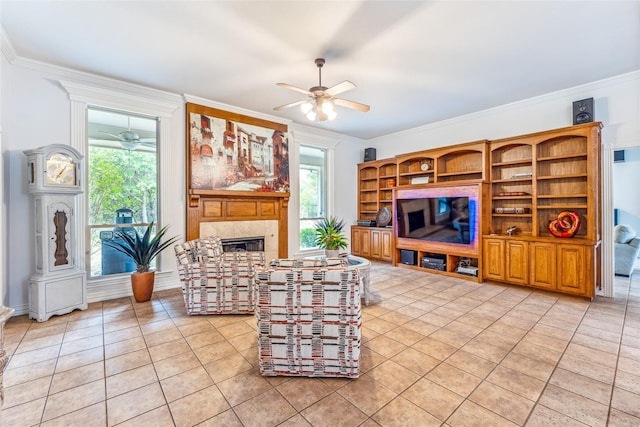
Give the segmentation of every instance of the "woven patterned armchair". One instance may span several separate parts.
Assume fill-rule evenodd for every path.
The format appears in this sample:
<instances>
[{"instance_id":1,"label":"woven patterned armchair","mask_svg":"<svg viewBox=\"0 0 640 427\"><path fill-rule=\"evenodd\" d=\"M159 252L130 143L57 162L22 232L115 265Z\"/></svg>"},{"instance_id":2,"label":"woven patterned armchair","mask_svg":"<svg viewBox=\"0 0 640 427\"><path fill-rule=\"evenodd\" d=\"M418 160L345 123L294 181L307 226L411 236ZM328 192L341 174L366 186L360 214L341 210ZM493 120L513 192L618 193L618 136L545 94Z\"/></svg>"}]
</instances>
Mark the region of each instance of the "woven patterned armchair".
<instances>
[{"instance_id":1,"label":"woven patterned armchair","mask_svg":"<svg viewBox=\"0 0 640 427\"><path fill-rule=\"evenodd\" d=\"M262 375L269 376L349 377L358 378L360 370L361 321L361 302L358 269L348 268L345 259L325 260L276 260L268 267L257 271L255 281L257 293L256 312L259 348L259 363Z\"/></svg>"},{"instance_id":2,"label":"woven patterned armchair","mask_svg":"<svg viewBox=\"0 0 640 427\"><path fill-rule=\"evenodd\" d=\"M187 313L191 315L226 314L242 314L253 313L255 308L254 287L255 269L265 265L265 252L223 252L221 239L215 235L178 244L174 246Z\"/></svg>"}]
</instances>

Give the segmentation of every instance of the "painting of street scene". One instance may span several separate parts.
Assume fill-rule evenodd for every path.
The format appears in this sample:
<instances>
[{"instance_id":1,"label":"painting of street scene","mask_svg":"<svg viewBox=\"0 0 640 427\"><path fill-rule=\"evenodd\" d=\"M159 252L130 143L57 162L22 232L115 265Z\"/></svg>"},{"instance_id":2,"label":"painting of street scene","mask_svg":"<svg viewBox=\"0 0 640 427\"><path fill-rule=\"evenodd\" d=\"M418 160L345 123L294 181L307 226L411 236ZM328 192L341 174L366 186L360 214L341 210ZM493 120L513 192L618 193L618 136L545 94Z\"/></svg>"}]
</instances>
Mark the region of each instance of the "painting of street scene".
<instances>
[{"instance_id":1,"label":"painting of street scene","mask_svg":"<svg viewBox=\"0 0 640 427\"><path fill-rule=\"evenodd\" d=\"M240 191L289 192L289 164L286 126L276 124L273 128L259 126L215 115L204 114L200 111L188 111L188 138L192 189Z\"/></svg>"}]
</instances>

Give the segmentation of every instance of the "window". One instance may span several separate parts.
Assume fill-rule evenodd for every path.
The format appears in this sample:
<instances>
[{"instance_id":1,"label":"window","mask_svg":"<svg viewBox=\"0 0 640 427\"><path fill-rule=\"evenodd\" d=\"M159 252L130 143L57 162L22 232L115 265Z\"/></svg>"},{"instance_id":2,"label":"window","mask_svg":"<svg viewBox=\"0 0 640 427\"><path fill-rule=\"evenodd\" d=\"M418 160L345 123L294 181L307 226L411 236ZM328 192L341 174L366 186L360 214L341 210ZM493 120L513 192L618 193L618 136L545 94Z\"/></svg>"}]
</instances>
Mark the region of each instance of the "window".
<instances>
[{"instance_id":1,"label":"window","mask_svg":"<svg viewBox=\"0 0 640 427\"><path fill-rule=\"evenodd\" d=\"M300 146L299 187L300 199L300 250L313 249L317 247L315 243L314 223L325 216L327 207L326 194L326 150L307 146Z\"/></svg>"},{"instance_id":2,"label":"window","mask_svg":"<svg viewBox=\"0 0 640 427\"><path fill-rule=\"evenodd\" d=\"M88 146L86 163L88 174L87 189L89 244L88 270L90 278L134 271L136 266L128 257L107 246L105 242L118 238L115 231L131 232L153 221L157 223L158 213L158 199L157 148L158 118L134 115L127 113L90 107L87 111L88 124L87 128Z\"/></svg>"}]
</instances>

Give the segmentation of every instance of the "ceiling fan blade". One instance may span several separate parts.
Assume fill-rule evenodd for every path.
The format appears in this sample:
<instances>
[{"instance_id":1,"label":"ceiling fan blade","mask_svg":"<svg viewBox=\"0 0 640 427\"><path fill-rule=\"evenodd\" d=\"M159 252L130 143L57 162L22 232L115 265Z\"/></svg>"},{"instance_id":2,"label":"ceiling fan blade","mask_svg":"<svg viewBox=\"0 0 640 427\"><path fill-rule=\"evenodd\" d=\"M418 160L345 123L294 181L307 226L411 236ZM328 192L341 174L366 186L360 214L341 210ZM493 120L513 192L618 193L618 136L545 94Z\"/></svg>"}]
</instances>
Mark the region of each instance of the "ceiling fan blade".
<instances>
[{"instance_id":1,"label":"ceiling fan blade","mask_svg":"<svg viewBox=\"0 0 640 427\"><path fill-rule=\"evenodd\" d=\"M313 95L307 90L303 89L284 83L276 83L277 86L293 90L304 94L309 96Z\"/></svg>"},{"instance_id":2,"label":"ceiling fan blade","mask_svg":"<svg viewBox=\"0 0 640 427\"><path fill-rule=\"evenodd\" d=\"M114 138L118 141L120 141L122 138L118 135L113 134L103 131L99 131L102 133L106 135L110 136Z\"/></svg>"},{"instance_id":3,"label":"ceiling fan blade","mask_svg":"<svg viewBox=\"0 0 640 427\"><path fill-rule=\"evenodd\" d=\"M335 104L341 106L357 110L364 112L368 112L370 110L370 106L352 101L342 99L338 98L334 98L333 100Z\"/></svg>"},{"instance_id":4,"label":"ceiling fan blade","mask_svg":"<svg viewBox=\"0 0 640 427\"><path fill-rule=\"evenodd\" d=\"M304 103L308 101L306 100L300 100L302 101L298 101L294 102L279 106L274 108L275 111L279 111L288 108L303 104Z\"/></svg>"},{"instance_id":5,"label":"ceiling fan blade","mask_svg":"<svg viewBox=\"0 0 640 427\"><path fill-rule=\"evenodd\" d=\"M355 88L356 86L355 84L349 81L344 81L340 83L331 87L324 91L327 94L331 96L335 96L336 95L347 91Z\"/></svg>"}]
</instances>

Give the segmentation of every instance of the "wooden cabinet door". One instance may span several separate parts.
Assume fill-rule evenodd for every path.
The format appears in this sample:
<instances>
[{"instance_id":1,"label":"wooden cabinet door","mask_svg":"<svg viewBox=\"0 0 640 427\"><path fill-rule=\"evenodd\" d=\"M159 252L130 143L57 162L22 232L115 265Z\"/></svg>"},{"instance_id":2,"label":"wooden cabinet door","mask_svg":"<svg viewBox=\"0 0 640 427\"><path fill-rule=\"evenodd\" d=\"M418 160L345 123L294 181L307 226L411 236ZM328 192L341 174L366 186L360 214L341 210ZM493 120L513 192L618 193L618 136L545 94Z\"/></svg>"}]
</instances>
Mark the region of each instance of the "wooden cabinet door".
<instances>
[{"instance_id":1,"label":"wooden cabinet door","mask_svg":"<svg viewBox=\"0 0 640 427\"><path fill-rule=\"evenodd\" d=\"M391 229L381 231L381 259L388 261L393 261L393 233Z\"/></svg>"},{"instance_id":2,"label":"wooden cabinet door","mask_svg":"<svg viewBox=\"0 0 640 427\"><path fill-rule=\"evenodd\" d=\"M370 253L371 257L376 258L381 258L382 250L381 245L382 247L381 230L371 230L370 233L371 238L370 239L371 244L370 247Z\"/></svg>"},{"instance_id":3,"label":"wooden cabinet door","mask_svg":"<svg viewBox=\"0 0 640 427\"><path fill-rule=\"evenodd\" d=\"M360 256L364 256L369 254L369 230L363 228L357 227L351 227L351 252L355 255Z\"/></svg>"},{"instance_id":4,"label":"wooden cabinet door","mask_svg":"<svg viewBox=\"0 0 640 427\"><path fill-rule=\"evenodd\" d=\"M585 258L585 247L580 245L558 244L557 247L557 289L564 292L568 292L576 294L586 295L587 285L585 278L588 267Z\"/></svg>"},{"instance_id":5,"label":"wooden cabinet door","mask_svg":"<svg viewBox=\"0 0 640 427\"><path fill-rule=\"evenodd\" d=\"M360 256L367 257L371 255L371 247L370 243L371 235L371 230L364 228L356 228L353 236L352 245L352 252L356 255ZM354 247L358 250L355 253Z\"/></svg>"},{"instance_id":6,"label":"wooden cabinet door","mask_svg":"<svg viewBox=\"0 0 640 427\"><path fill-rule=\"evenodd\" d=\"M485 279L490 279L504 281L505 279L505 244L504 240L498 239L484 239L483 252L482 259L483 257L483 274Z\"/></svg>"},{"instance_id":7,"label":"wooden cabinet door","mask_svg":"<svg viewBox=\"0 0 640 427\"><path fill-rule=\"evenodd\" d=\"M555 290L556 288L556 245L552 243L536 242L529 243L530 251L530 285Z\"/></svg>"},{"instance_id":8,"label":"wooden cabinet door","mask_svg":"<svg viewBox=\"0 0 640 427\"><path fill-rule=\"evenodd\" d=\"M351 227L351 253L354 255L360 255L360 230L359 228Z\"/></svg>"},{"instance_id":9,"label":"wooden cabinet door","mask_svg":"<svg viewBox=\"0 0 640 427\"><path fill-rule=\"evenodd\" d=\"M512 283L528 285L528 243L523 241L506 241L505 263L506 267L505 272L505 280Z\"/></svg>"}]
</instances>

